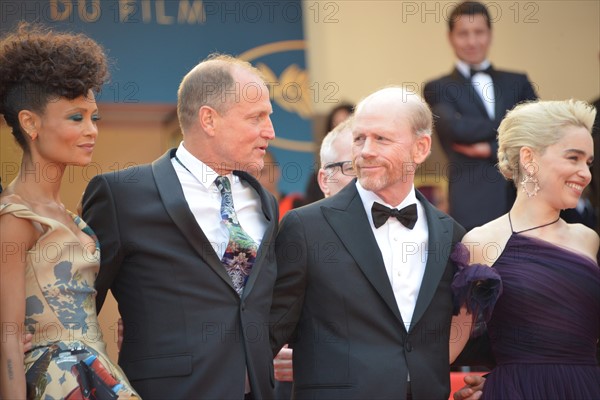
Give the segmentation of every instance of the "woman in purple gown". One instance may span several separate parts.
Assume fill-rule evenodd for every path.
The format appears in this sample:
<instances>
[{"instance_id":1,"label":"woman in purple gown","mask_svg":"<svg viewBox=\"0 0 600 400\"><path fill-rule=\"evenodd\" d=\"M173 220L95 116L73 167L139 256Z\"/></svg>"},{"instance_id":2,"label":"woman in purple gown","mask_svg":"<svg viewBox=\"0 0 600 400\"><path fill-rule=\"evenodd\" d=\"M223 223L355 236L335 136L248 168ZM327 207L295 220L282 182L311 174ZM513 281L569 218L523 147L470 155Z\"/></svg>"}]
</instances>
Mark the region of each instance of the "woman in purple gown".
<instances>
[{"instance_id":1,"label":"woman in purple gown","mask_svg":"<svg viewBox=\"0 0 600 400\"><path fill-rule=\"evenodd\" d=\"M497 365L487 377L483 390L483 399L600 399L600 368L595 354L600 334L600 269L598 265L599 237L594 231L580 224L568 224L559 217L560 210L575 207L582 192L591 180L590 167L594 157L591 130L596 111L583 101L564 101L542 101L519 105L506 116L499 128L499 168L505 177L514 181L519 190L516 200L509 213L469 232L452 255L460 269L453 284L458 305L465 305L478 320L487 320L487 328Z\"/></svg>"}]
</instances>

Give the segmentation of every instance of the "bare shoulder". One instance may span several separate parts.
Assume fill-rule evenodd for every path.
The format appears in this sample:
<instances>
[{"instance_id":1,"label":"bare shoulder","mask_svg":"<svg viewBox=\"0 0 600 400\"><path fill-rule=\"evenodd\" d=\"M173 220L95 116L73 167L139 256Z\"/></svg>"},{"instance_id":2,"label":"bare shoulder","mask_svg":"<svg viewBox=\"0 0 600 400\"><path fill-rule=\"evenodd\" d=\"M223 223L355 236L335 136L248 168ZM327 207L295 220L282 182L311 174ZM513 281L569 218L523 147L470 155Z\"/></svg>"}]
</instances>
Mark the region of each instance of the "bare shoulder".
<instances>
[{"instance_id":1,"label":"bare shoulder","mask_svg":"<svg viewBox=\"0 0 600 400\"><path fill-rule=\"evenodd\" d=\"M463 237L462 241L469 250L471 258L471 263L479 263L491 266L501 254L511 234L510 224L506 215L504 215L482 226L475 228L470 231Z\"/></svg>"},{"instance_id":2,"label":"bare shoulder","mask_svg":"<svg viewBox=\"0 0 600 400\"><path fill-rule=\"evenodd\" d=\"M582 224L567 224L568 240L569 246L580 251L589 257L595 260L597 256L600 245L600 238L595 231Z\"/></svg>"}]
</instances>

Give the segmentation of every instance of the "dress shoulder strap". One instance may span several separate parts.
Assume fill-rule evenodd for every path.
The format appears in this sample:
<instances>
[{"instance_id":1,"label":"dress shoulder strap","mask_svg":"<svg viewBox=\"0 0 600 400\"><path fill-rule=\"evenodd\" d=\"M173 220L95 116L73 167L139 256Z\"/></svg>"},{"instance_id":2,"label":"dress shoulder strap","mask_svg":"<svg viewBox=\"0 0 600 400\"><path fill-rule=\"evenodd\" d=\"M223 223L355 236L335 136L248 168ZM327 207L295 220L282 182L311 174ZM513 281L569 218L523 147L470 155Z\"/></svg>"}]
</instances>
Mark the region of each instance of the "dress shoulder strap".
<instances>
[{"instance_id":1,"label":"dress shoulder strap","mask_svg":"<svg viewBox=\"0 0 600 400\"><path fill-rule=\"evenodd\" d=\"M516 233L513 228L510 212L508 212L508 218L510 226L510 227L512 234L515 234Z\"/></svg>"},{"instance_id":2,"label":"dress shoulder strap","mask_svg":"<svg viewBox=\"0 0 600 400\"><path fill-rule=\"evenodd\" d=\"M54 228L61 223L53 219L41 216L37 214L32 210L24 204L16 203L0 203L0 215L10 214L18 218L26 219L32 221Z\"/></svg>"},{"instance_id":3,"label":"dress shoulder strap","mask_svg":"<svg viewBox=\"0 0 600 400\"><path fill-rule=\"evenodd\" d=\"M508 216L510 225L512 233L514 234L518 234L529 231L537 229L551 225L557 223L560 219L560 215L554 220L553 221L530 228L515 232L513 228L511 219L509 211Z\"/></svg>"}]
</instances>

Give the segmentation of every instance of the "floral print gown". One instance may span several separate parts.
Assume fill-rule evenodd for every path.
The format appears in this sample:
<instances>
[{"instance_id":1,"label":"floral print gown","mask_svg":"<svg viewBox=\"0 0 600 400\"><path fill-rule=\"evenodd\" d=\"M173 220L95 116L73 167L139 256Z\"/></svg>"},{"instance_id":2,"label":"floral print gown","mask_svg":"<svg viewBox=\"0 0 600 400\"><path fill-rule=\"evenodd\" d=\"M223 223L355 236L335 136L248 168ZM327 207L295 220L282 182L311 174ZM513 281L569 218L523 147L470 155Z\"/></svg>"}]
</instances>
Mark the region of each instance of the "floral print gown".
<instances>
[{"instance_id":1,"label":"floral print gown","mask_svg":"<svg viewBox=\"0 0 600 400\"><path fill-rule=\"evenodd\" d=\"M73 232L61 222L37 215L24 204L0 204L0 215L9 214L35 223L42 228L43 233L35 245L27 252L25 277L26 291L26 303L25 330L33 335L33 349L25 354L25 364L28 398L41 399L99 399L138 398L120 368L109 360L96 314L94 282L100 266L100 252L97 240L90 227L76 215L71 214L76 225L84 232L96 240L96 246L84 246Z\"/></svg>"}]
</instances>

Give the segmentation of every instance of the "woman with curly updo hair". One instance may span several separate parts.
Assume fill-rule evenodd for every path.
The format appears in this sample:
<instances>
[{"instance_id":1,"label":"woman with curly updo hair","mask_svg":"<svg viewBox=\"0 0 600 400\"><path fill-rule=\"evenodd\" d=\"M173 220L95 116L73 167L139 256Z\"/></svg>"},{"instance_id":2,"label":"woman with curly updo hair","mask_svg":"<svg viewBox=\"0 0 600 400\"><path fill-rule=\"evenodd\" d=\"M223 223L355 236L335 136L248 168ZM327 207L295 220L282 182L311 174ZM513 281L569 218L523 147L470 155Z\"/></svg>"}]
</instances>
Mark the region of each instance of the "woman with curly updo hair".
<instances>
[{"instance_id":1,"label":"woman with curly updo hair","mask_svg":"<svg viewBox=\"0 0 600 400\"><path fill-rule=\"evenodd\" d=\"M498 155L500 172L508 179L513 181L518 190L516 201L508 213L466 234L462 241L470 249L460 245L453 255L461 270L452 284L458 299L463 299L473 315L484 318L479 322L486 323L497 365L486 377L482 399L600 399L600 368L596 356L597 343L600 336L600 270L598 263L599 237L593 230L581 224L569 224L560 218L560 210L575 208L584 189L591 181L590 167L594 158L594 148L591 132L596 110L585 102L569 100L532 102L519 105L506 115L498 130Z\"/></svg>"},{"instance_id":2,"label":"woman with curly updo hair","mask_svg":"<svg viewBox=\"0 0 600 400\"><path fill-rule=\"evenodd\" d=\"M94 234L84 221L66 209L60 200L60 185L64 171L68 165L84 166L90 163L98 132L96 124L99 118L94 95L108 78L107 62L103 49L87 36L55 32L27 24L21 24L16 30L0 39L0 109L16 140L23 150L20 172L0 195L0 242L2 253L0 264L0 317L3 339L0 343L0 399L49 398L79 399L84 398L109 399L137 397L120 369L109 361L96 316L94 282L99 268L100 250ZM23 334L32 334L32 348L24 353Z\"/></svg>"}]
</instances>

